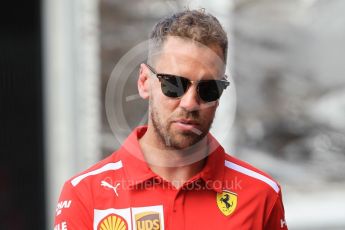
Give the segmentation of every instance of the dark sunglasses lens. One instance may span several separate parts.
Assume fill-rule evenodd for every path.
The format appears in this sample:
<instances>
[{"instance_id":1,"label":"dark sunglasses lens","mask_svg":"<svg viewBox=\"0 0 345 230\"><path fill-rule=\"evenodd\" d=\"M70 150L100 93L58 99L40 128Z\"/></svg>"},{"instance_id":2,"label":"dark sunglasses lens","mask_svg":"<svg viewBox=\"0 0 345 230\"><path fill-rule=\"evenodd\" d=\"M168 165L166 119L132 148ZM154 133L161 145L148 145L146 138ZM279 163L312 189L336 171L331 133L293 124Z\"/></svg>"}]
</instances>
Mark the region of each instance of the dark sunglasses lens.
<instances>
[{"instance_id":1,"label":"dark sunglasses lens","mask_svg":"<svg viewBox=\"0 0 345 230\"><path fill-rule=\"evenodd\" d=\"M161 89L165 96L173 98L181 97L186 91L188 87L189 82L188 80L181 77L174 76L168 75L161 75Z\"/></svg>"},{"instance_id":2,"label":"dark sunglasses lens","mask_svg":"<svg viewBox=\"0 0 345 230\"><path fill-rule=\"evenodd\" d=\"M211 81L203 81L199 83L198 87L199 95L202 100L206 102L210 102L215 101L219 99L224 89L221 85L221 84L214 80L209 80Z\"/></svg>"}]
</instances>

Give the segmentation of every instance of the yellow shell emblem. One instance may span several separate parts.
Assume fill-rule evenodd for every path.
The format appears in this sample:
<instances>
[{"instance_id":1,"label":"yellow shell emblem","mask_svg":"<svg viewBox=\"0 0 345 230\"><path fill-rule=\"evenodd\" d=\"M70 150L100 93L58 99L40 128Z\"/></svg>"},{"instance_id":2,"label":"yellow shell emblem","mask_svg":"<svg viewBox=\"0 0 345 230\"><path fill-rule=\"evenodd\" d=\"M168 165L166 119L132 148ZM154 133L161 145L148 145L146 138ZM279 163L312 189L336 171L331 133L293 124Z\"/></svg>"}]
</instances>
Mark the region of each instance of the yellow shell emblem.
<instances>
[{"instance_id":1,"label":"yellow shell emblem","mask_svg":"<svg viewBox=\"0 0 345 230\"><path fill-rule=\"evenodd\" d=\"M100 230L126 230L128 229L126 221L121 217L117 215L113 214L106 216L99 224L97 229Z\"/></svg>"},{"instance_id":2,"label":"yellow shell emblem","mask_svg":"<svg viewBox=\"0 0 345 230\"><path fill-rule=\"evenodd\" d=\"M221 212L226 216L228 216L232 214L235 210L237 206L237 194L226 190L222 191L224 192L218 193L217 194L216 201L217 199L217 205Z\"/></svg>"}]
</instances>

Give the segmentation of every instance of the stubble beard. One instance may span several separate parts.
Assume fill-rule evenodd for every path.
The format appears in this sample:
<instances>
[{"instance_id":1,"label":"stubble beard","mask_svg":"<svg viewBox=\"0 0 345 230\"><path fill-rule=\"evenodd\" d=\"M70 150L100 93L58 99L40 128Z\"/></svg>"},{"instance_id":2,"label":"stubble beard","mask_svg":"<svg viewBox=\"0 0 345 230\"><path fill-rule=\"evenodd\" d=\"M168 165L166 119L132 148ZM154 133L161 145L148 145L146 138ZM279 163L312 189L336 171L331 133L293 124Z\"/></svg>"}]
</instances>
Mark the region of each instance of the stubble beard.
<instances>
[{"instance_id":1,"label":"stubble beard","mask_svg":"<svg viewBox=\"0 0 345 230\"><path fill-rule=\"evenodd\" d=\"M150 118L155 132L163 148L171 150L185 150L192 147L202 140L206 136L210 129L212 124L212 120L208 125L206 125L204 130L200 130L202 134L188 131L184 132L175 132L170 128L172 123L168 118L164 124L158 113L153 107L154 106L150 105ZM189 118L198 119L200 115L199 111L187 112L188 111L179 113L178 118Z\"/></svg>"}]
</instances>

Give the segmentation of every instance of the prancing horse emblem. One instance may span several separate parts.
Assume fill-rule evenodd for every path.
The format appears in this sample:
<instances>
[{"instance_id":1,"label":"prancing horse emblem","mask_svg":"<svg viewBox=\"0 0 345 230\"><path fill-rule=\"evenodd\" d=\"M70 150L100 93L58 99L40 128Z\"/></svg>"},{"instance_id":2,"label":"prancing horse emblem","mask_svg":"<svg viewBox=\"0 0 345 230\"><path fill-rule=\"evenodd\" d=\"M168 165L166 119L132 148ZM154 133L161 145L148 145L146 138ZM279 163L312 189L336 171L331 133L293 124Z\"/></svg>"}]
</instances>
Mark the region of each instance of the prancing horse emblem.
<instances>
[{"instance_id":1,"label":"prancing horse emblem","mask_svg":"<svg viewBox=\"0 0 345 230\"><path fill-rule=\"evenodd\" d=\"M223 192L217 194L217 203L218 207L222 213L226 216L228 216L232 214L235 210L237 206L237 194L226 190L223 190Z\"/></svg>"}]
</instances>

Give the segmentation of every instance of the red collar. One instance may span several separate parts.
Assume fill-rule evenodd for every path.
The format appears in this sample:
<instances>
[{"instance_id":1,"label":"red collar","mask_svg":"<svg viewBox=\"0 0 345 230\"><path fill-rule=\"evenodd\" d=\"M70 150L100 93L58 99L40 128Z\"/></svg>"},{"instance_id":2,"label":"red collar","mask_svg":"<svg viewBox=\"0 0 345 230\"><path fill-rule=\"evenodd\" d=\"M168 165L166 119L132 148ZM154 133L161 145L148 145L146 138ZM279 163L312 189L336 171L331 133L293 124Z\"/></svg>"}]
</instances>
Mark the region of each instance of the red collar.
<instances>
[{"instance_id":1,"label":"red collar","mask_svg":"<svg viewBox=\"0 0 345 230\"><path fill-rule=\"evenodd\" d=\"M152 178L161 178L153 172L146 163L138 141L145 133L147 129L147 126L142 126L138 127L130 134L121 147L118 153L123 161L124 167L129 185L132 186L142 183ZM206 182L207 188L213 189L217 192L221 192L223 183L224 175L224 166L225 154L224 150L221 146L211 134L208 134L208 139L210 151L205 165L203 169L196 175L189 180L193 180L201 178Z\"/></svg>"}]
</instances>

